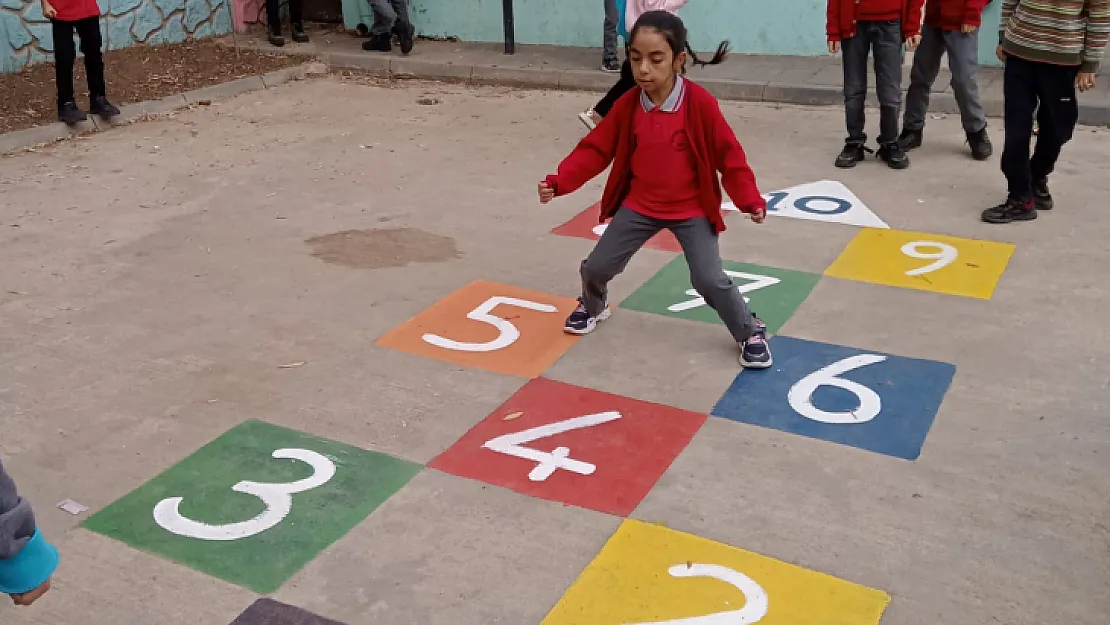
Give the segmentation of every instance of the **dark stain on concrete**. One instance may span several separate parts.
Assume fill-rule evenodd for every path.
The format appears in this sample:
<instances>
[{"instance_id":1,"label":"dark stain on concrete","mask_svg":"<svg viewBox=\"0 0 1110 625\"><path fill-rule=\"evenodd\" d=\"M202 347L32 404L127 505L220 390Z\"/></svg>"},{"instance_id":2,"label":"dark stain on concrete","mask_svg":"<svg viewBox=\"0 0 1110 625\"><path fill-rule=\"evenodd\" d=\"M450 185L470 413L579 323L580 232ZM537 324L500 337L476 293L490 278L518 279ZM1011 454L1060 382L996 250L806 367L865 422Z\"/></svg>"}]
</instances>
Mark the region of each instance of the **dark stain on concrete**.
<instances>
[{"instance_id":1,"label":"dark stain on concrete","mask_svg":"<svg viewBox=\"0 0 1110 625\"><path fill-rule=\"evenodd\" d=\"M229 625L344 625L343 623L318 616L297 607L278 602L268 598L260 598Z\"/></svg>"},{"instance_id":2,"label":"dark stain on concrete","mask_svg":"<svg viewBox=\"0 0 1110 625\"><path fill-rule=\"evenodd\" d=\"M328 263L354 268L375 269L401 267L414 263L433 263L446 261L461 257L454 239L413 228L389 228L385 229L351 230L310 238L305 241L312 250L312 255Z\"/></svg>"}]
</instances>

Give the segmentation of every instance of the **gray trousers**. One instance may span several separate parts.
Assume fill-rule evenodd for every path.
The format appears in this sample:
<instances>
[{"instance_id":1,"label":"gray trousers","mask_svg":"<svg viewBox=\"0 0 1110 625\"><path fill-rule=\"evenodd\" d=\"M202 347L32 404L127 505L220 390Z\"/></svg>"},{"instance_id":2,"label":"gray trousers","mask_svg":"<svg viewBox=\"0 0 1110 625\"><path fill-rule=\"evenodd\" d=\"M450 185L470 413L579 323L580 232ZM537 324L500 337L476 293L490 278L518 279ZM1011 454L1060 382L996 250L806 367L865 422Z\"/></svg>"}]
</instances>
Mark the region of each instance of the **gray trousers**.
<instances>
[{"instance_id":1,"label":"gray trousers","mask_svg":"<svg viewBox=\"0 0 1110 625\"><path fill-rule=\"evenodd\" d=\"M648 217L622 206L613 218L594 249L581 265L582 301L588 313L595 317L607 305L608 283L624 270L632 256L653 236L663 229L669 229L678 240L683 250L690 272L691 284L708 305L716 311L736 341L742 343L748 339L754 328L752 316L742 295L723 269L719 249L718 237L706 217L681 220L661 220Z\"/></svg>"},{"instance_id":2,"label":"gray trousers","mask_svg":"<svg viewBox=\"0 0 1110 625\"><path fill-rule=\"evenodd\" d=\"M877 142L881 145L896 141L898 134L898 118L901 110L902 46L901 23L897 20L879 22L858 21L856 35L841 42L844 83L844 96L848 141L862 144L866 142L865 123L865 109L868 85L868 57L873 54L877 96L880 104L880 131Z\"/></svg>"},{"instance_id":3,"label":"gray trousers","mask_svg":"<svg viewBox=\"0 0 1110 625\"><path fill-rule=\"evenodd\" d=\"M616 4L616 0L604 0L605 14L603 37L603 62L618 60L617 38L618 40L617 27L619 20L619 13Z\"/></svg>"},{"instance_id":4,"label":"gray trousers","mask_svg":"<svg viewBox=\"0 0 1110 625\"><path fill-rule=\"evenodd\" d=\"M374 15L374 21L371 31L372 35L382 35L391 33L395 23L400 22L406 25L410 24L408 8L408 0L368 0Z\"/></svg>"},{"instance_id":5,"label":"gray trousers","mask_svg":"<svg viewBox=\"0 0 1110 625\"><path fill-rule=\"evenodd\" d=\"M922 32L922 41L916 52L911 73L911 84L907 93L904 120L904 130L920 131L924 126L932 87L940 70L942 56L947 53L952 77L951 86L961 113L962 124L965 132L974 133L983 130L987 124L985 113L979 96L978 79L978 32L945 31L938 27L924 26Z\"/></svg>"}]
</instances>

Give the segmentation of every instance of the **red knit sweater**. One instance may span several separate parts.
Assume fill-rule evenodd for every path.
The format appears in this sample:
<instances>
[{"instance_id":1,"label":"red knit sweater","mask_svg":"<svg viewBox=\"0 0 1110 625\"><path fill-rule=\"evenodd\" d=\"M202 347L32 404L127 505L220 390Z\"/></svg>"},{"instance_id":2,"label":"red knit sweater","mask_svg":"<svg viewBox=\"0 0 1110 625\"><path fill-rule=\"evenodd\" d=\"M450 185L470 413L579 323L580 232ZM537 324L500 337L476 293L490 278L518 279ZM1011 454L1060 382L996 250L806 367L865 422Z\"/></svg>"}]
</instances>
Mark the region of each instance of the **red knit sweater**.
<instances>
[{"instance_id":1,"label":"red knit sweater","mask_svg":"<svg viewBox=\"0 0 1110 625\"><path fill-rule=\"evenodd\" d=\"M827 11L827 37L829 41L841 41L855 36L858 21L868 19L863 16L862 0L828 0ZM903 39L919 35L922 16L922 10L925 0L896 0L900 8L896 17L900 16Z\"/></svg>"},{"instance_id":2,"label":"red knit sweater","mask_svg":"<svg viewBox=\"0 0 1110 625\"><path fill-rule=\"evenodd\" d=\"M706 89L686 79L686 101L676 114L685 115L685 129L696 166L701 209L717 233L726 229L721 210L723 185L735 205L743 212L754 213L766 209L766 204L758 189L754 173L748 164L745 152L720 110L718 102ZM604 171L609 164L613 165L606 184L601 203L601 222L611 219L630 192L632 178L631 167L633 146L633 116L640 103L641 90L635 87L619 99L595 130L590 132L546 180L557 196L570 194Z\"/></svg>"},{"instance_id":3,"label":"red knit sweater","mask_svg":"<svg viewBox=\"0 0 1110 625\"><path fill-rule=\"evenodd\" d=\"M54 20L65 22L74 22L100 15L100 9L96 0L47 0L58 12Z\"/></svg>"}]
</instances>

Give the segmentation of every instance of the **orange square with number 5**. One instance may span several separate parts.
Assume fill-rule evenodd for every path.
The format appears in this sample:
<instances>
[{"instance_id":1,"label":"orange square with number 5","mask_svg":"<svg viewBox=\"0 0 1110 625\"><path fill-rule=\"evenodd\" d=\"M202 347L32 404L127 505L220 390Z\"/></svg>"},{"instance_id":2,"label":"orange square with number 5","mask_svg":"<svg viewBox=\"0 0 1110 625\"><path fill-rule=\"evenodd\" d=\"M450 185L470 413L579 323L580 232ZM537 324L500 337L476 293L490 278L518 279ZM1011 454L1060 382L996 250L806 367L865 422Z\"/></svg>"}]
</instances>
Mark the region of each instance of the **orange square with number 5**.
<instances>
[{"instance_id":1,"label":"orange square with number 5","mask_svg":"<svg viewBox=\"0 0 1110 625\"><path fill-rule=\"evenodd\" d=\"M487 281L475 281L446 297L378 340L378 345L412 353L426 357L504 374L532 378L539 376L576 342L578 337L563 333L564 321L579 303L574 299Z\"/></svg>"}]
</instances>

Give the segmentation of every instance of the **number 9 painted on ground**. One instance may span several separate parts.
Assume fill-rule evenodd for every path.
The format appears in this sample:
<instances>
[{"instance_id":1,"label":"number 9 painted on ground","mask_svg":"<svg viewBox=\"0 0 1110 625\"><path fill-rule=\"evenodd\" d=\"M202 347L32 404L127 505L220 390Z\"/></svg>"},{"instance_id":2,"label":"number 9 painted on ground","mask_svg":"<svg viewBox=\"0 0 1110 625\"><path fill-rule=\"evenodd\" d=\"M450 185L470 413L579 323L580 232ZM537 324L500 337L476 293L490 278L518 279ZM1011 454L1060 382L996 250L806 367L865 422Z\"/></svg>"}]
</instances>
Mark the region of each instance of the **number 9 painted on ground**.
<instances>
[{"instance_id":1,"label":"number 9 painted on ground","mask_svg":"<svg viewBox=\"0 0 1110 625\"><path fill-rule=\"evenodd\" d=\"M904 273L908 276L917 276L936 271L949 265L957 259L959 252L953 245L931 241L913 241L903 245L901 249L902 253L909 257L924 260L934 260L935 262L919 268L909 270ZM921 252L921 248L933 248L939 251L933 253Z\"/></svg>"}]
</instances>

